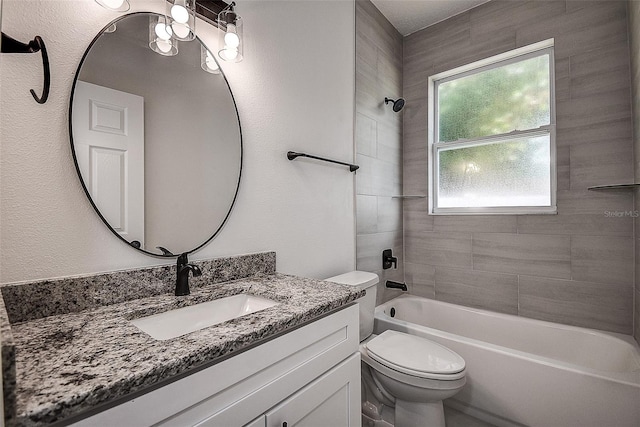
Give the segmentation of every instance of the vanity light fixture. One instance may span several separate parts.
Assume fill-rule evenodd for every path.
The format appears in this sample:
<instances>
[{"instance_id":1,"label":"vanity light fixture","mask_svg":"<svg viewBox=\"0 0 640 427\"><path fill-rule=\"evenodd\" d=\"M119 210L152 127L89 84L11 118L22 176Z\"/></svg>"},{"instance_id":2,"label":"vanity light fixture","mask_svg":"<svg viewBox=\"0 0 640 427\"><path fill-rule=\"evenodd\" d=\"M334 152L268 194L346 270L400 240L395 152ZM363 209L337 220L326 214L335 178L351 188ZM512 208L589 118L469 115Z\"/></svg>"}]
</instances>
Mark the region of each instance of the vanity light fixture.
<instances>
[{"instance_id":1,"label":"vanity light fixture","mask_svg":"<svg viewBox=\"0 0 640 427\"><path fill-rule=\"evenodd\" d=\"M167 18L161 15L161 16L149 18L149 47L155 52L164 56L173 56L178 54L178 43L172 36L172 29L167 23Z\"/></svg>"},{"instance_id":2,"label":"vanity light fixture","mask_svg":"<svg viewBox=\"0 0 640 427\"><path fill-rule=\"evenodd\" d=\"M173 37L181 41L191 41L195 39L196 35L195 31L196 17L196 0L167 0L167 11L166 15L173 32Z\"/></svg>"},{"instance_id":3,"label":"vanity light fixture","mask_svg":"<svg viewBox=\"0 0 640 427\"><path fill-rule=\"evenodd\" d=\"M225 61L234 62L240 62L243 57L242 24L242 20L234 10L235 2L233 2L218 14L218 25L221 30L219 46L222 46L218 53L219 57Z\"/></svg>"},{"instance_id":4,"label":"vanity light fixture","mask_svg":"<svg viewBox=\"0 0 640 427\"><path fill-rule=\"evenodd\" d=\"M220 68L213 55L202 43L201 45L201 68L205 71L209 73L216 74L220 74L221 72Z\"/></svg>"},{"instance_id":5,"label":"vanity light fixture","mask_svg":"<svg viewBox=\"0 0 640 427\"><path fill-rule=\"evenodd\" d=\"M130 8L129 0L94 0L99 4L105 8L111 10L121 12L127 12Z\"/></svg>"}]
</instances>

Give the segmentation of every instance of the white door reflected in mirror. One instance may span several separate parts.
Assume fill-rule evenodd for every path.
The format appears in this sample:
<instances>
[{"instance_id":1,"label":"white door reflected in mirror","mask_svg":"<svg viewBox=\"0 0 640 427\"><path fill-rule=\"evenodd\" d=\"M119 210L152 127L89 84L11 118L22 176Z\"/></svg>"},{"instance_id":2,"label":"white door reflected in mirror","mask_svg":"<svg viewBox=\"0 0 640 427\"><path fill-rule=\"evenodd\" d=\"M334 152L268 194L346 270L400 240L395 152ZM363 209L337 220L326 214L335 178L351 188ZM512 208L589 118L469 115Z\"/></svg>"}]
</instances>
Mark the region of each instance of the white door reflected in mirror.
<instances>
[{"instance_id":1,"label":"white door reflected in mirror","mask_svg":"<svg viewBox=\"0 0 640 427\"><path fill-rule=\"evenodd\" d=\"M144 250L144 97L81 81L77 81L74 99L74 114L72 120L78 165L85 180L86 187L98 209L116 232L129 242L138 241Z\"/></svg>"}]
</instances>

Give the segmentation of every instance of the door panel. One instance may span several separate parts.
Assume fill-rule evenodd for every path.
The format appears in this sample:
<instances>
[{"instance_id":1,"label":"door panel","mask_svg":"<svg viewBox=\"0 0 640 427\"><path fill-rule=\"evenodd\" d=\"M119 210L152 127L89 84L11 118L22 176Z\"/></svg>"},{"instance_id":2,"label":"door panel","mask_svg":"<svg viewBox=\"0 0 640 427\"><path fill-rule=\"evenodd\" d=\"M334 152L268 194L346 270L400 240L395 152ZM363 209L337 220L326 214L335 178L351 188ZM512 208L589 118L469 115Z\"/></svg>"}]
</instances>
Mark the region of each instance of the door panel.
<instances>
[{"instance_id":1,"label":"door panel","mask_svg":"<svg viewBox=\"0 0 640 427\"><path fill-rule=\"evenodd\" d=\"M82 176L93 201L110 225L127 241L139 241L144 250L144 97L84 82L78 80L74 97L73 131L74 144Z\"/></svg>"}]
</instances>

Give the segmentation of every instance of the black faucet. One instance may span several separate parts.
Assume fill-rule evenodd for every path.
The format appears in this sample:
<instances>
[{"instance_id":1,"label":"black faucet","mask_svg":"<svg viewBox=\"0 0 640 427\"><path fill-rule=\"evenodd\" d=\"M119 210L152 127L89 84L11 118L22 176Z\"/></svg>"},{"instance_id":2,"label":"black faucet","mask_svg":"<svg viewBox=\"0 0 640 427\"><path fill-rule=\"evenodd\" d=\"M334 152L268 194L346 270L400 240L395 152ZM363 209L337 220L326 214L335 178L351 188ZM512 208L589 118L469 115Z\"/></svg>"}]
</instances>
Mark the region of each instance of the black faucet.
<instances>
[{"instance_id":1,"label":"black faucet","mask_svg":"<svg viewBox=\"0 0 640 427\"><path fill-rule=\"evenodd\" d=\"M399 289L403 291L408 291L407 285L405 283L401 283L393 281L387 280L386 283L386 287L389 288L395 289Z\"/></svg>"},{"instance_id":2,"label":"black faucet","mask_svg":"<svg viewBox=\"0 0 640 427\"><path fill-rule=\"evenodd\" d=\"M188 262L187 253L184 253L177 257L177 273L175 293L176 296L184 296L190 294L189 283L189 272L191 271L194 277L201 276L202 272L201 272L200 268L195 265Z\"/></svg>"}]
</instances>

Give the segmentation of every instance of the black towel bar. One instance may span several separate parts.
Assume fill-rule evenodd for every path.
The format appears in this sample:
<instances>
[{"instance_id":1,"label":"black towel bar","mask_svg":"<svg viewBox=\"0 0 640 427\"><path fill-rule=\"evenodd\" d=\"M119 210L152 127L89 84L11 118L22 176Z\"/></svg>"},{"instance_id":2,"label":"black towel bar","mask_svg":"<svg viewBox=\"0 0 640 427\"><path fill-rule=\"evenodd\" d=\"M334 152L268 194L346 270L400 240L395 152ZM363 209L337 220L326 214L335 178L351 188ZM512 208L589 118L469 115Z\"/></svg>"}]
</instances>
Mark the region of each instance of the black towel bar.
<instances>
[{"instance_id":1,"label":"black towel bar","mask_svg":"<svg viewBox=\"0 0 640 427\"><path fill-rule=\"evenodd\" d=\"M289 151L287 154L287 158L292 161L298 157L305 157L322 161L343 165L348 166L351 172L355 172L359 167L358 165L352 164L347 163L329 159L298 152Z\"/></svg>"}]
</instances>

